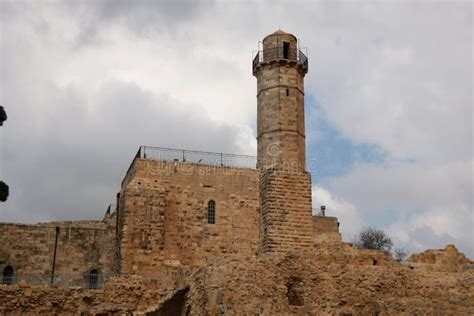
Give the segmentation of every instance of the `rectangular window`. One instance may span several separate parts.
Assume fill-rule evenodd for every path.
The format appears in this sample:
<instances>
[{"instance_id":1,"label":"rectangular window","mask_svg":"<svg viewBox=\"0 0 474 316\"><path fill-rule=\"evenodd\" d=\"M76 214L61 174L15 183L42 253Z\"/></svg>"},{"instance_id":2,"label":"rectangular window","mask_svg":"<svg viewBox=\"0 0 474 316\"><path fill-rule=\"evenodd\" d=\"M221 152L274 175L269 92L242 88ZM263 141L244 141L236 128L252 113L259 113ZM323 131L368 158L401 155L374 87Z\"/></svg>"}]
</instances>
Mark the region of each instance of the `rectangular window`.
<instances>
[{"instance_id":1,"label":"rectangular window","mask_svg":"<svg viewBox=\"0 0 474 316\"><path fill-rule=\"evenodd\" d=\"M207 207L208 215L208 223L211 224L215 224L216 210L216 205L214 201L212 200L208 202L208 209Z\"/></svg>"},{"instance_id":2,"label":"rectangular window","mask_svg":"<svg viewBox=\"0 0 474 316\"><path fill-rule=\"evenodd\" d=\"M283 42L283 58L285 59L289 59L289 55L290 43L288 42Z\"/></svg>"}]
</instances>

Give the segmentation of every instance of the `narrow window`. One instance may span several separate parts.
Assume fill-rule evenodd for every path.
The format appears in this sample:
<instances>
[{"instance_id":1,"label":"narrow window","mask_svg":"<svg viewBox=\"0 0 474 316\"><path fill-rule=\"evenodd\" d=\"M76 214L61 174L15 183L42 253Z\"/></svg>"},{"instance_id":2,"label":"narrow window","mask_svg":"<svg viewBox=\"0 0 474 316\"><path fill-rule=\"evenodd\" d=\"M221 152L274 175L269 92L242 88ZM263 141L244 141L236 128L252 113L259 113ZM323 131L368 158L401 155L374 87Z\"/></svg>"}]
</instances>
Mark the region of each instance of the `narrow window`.
<instances>
[{"instance_id":1,"label":"narrow window","mask_svg":"<svg viewBox=\"0 0 474 316\"><path fill-rule=\"evenodd\" d=\"M3 284L10 285L14 283L14 269L10 266L6 266L3 271Z\"/></svg>"},{"instance_id":2,"label":"narrow window","mask_svg":"<svg viewBox=\"0 0 474 316\"><path fill-rule=\"evenodd\" d=\"M289 90L290 89L286 88L286 96L289 96Z\"/></svg>"},{"instance_id":3,"label":"narrow window","mask_svg":"<svg viewBox=\"0 0 474 316\"><path fill-rule=\"evenodd\" d=\"M289 59L289 53L290 43L286 42L283 42L283 58L285 59Z\"/></svg>"},{"instance_id":4,"label":"narrow window","mask_svg":"<svg viewBox=\"0 0 474 316\"><path fill-rule=\"evenodd\" d=\"M99 271L96 269L92 269L94 270L91 270L88 276L88 288L91 289L98 289L99 287Z\"/></svg>"},{"instance_id":5,"label":"narrow window","mask_svg":"<svg viewBox=\"0 0 474 316\"><path fill-rule=\"evenodd\" d=\"M215 215L216 209L215 202L212 200L208 202L207 213L208 211L208 223L211 224L215 224Z\"/></svg>"}]
</instances>

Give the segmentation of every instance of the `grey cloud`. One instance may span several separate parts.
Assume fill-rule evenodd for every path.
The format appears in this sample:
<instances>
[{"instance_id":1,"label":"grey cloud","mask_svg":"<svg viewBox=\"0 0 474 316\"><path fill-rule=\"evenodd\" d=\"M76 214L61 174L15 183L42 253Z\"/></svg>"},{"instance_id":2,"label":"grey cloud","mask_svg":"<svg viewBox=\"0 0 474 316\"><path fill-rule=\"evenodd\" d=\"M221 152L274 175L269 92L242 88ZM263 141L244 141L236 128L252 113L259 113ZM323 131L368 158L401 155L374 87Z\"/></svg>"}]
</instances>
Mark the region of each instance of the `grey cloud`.
<instances>
[{"instance_id":1,"label":"grey cloud","mask_svg":"<svg viewBox=\"0 0 474 316\"><path fill-rule=\"evenodd\" d=\"M199 106L195 104L182 104L170 97L160 96L144 90L132 83L108 81L89 99L83 97L84 92L73 86L60 89L51 85L43 85L43 94L55 97L43 99L38 95L35 104L16 104L11 112L14 119L7 123L3 149L4 155L2 160L3 176L10 185L12 195L2 207L0 221L33 221L51 219L75 219L96 218L102 216L108 202L114 202L114 196L139 144L232 152L239 152L235 142L238 132L234 127L213 122L204 114L199 114ZM45 106L45 111L26 117L37 106ZM25 131L25 126L28 121L32 124ZM92 105L94 110L87 110Z\"/></svg>"},{"instance_id":2,"label":"grey cloud","mask_svg":"<svg viewBox=\"0 0 474 316\"><path fill-rule=\"evenodd\" d=\"M2 20L1 77L0 97L9 114L9 122L2 128L0 173L2 178L10 185L11 193L9 200L0 206L0 221L36 222L40 220L101 218L107 204L113 201L125 172L139 146L144 145L226 152L242 152L237 140L239 131L236 127L211 120L198 102L190 103L178 101L175 97L145 90L135 83L122 81L112 78L98 85L87 85L81 75L93 74L93 69L80 74L65 70L72 79L62 80L62 73L70 60L82 53L71 50L69 34L73 34L77 22L64 20L64 3L57 7L46 4L40 5L31 2L9 3L3 6L8 8L8 19ZM96 7L88 2L72 3L84 5L85 10L95 11L90 14L91 24L100 29L104 24L127 23L126 19L136 19L142 13L146 18L143 22L159 27L161 23L173 20L175 24L163 27L173 28L180 19L172 17L178 10L170 3L153 4L143 1L128 13L125 5L109 8L110 3L102 2ZM192 20L192 13L199 5L191 3L184 11L182 18ZM135 31L139 32L141 27L138 20ZM106 12L109 16L101 17L101 10ZM43 25L43 29L37 30L36 25ZM164 10L152 12L160 6ZM48 27L55 32L47 32ZM77 14L85 13L78 9Z\"/></svg>"},{"instance_id":3,"label":"grey cloud","mask_svg":"<svg viewBox=\"0 0 474 316\"><path fill-rule=\"evenodd\" d=\"M454 238L447 234L438 234L429 227L425 226L417 229L409 233L409 239L415 241L423 246L421 247L414 247L413 243L407 242L404 246L411 251L416 252L422 251L426 249L440 249L444 248L448 244L453 244L462 252L471 259L474 258L474 248L471 240L462 240ZM473 239L474 236L470 235Z\"/></svg>"},{"instance_id":4,"label":"grey cloud","mask_svg":"<svg viewBox=\"0 0 474 316\"><path fill-rule=\"evenodd\" d=\"M101 32L110 27L120 26L125 30L131 31L140 37L156 38L160 35L167 34L178 40L186 40L186 33L180 30L192 28L193 23L201 14L213 9L214 5L214 0L198 1L187 0L183 1L163 0L158 1L142 0L129 1L125 0L99 0L95 1L79 0L70 1L64 0L53 3L49 2L18 0L13 1L5 0L0 3L0 15L4 20L13 19L23 19L35 25L34 32L39 33L46 33L59 26L54 19L57 16L78 22L78 29L68 35L74 38L75 48L86 46L102 45L108 40L100 36Z\"/></svg>"},{"instance_id":5,"label":"grey cloud","mask_svg":"<svg viewBox=\"0 0 474 316\"><path fill-rule=\"evenodd\" d=\"M179 40L180 29L185 28L186 25L191 25L201 13L213 8L214 1L174 1L170 0L160 1L151 1L147 0L129 1L102 0L91 2L87 1L77 2L62 2L66 10L74 17L78 18L80 30L75 40L79 46L90 44L95 44L99 41L98 34L102 29L112 25L116 26L119 25L135 33L141 37L151 37L156 38L157 34L170 33ZM79 13L81 17L76 17Z\"/></svg>"},{"instance_id":6,"label":"grey cloud","mask_svg":"<svg viewBox=\"0 0 474 316\"><path fill-rule=\"evenodd\" d=\"M472 209L474 207L472 195L472 178L466 171L472 164L468 161L456 161L449 164L432 166L416 163L389 163L380 166L368 164L358 164L346 175L329 179L327 184L331 191L337 192L365 210L367 213L385 211L389 209L419 211L428 208L457 206L461 205L466 208Z\"/></svg>"},{"instance_id":7,"label":"grey cloud","mask_svg":"<svg viewBox=\"0 0 474 316\"><path fill-rule=\"evenodd\" d=\"M326 187L341 201L354 205L353 217L358 209L368 213L392 208L403 215L406 209L421 213L437 208L462 208L464 215L472 213L472 180L469 176L472 158L472 13L468 4L432 3L421 4L329 3L258 3L169 2L157 1L64 1L60 4L35 1L0 1L2 30L0 102L8 108L9 120L3 128L0 171L12 188L15 196L1 208L1 218L15 221L60 218L90 218L100 213L117 190L119 182L139 144L239 152L236 143L246 143L233 126L218 124L208 118L197 104L183 104L177 98L201 100L217 119L242 113L255 122L255 86L250 74L250 53L260 38L280 27L301 37L303 45L309 47L310 71L306 78L306 93L316 97L336 130L356 143L364 143L380 147L391 156L412 158L410 164L395 163L377 167L357 166L342 179L332 179ZM147 64L156 62L156 75L137 83ZM100 62L121 49L122 55L102 70ZM83 87L90 80L109 80L93 91ZM174 59L172 64L160 57L166 47L170 48L165 58ZM231 110L227 103L247 94L236 103ZM465 236L473 228L460 224ZM155 93L142 89L156 84ZM307 131L317 122L308 120ZM172 91L168 97L156 91ZM455 223L466 222L461 216ZM103 50L102 43L112 43ZM424 237L414 234L413 239Z\"/></svg>"}]
</instances>

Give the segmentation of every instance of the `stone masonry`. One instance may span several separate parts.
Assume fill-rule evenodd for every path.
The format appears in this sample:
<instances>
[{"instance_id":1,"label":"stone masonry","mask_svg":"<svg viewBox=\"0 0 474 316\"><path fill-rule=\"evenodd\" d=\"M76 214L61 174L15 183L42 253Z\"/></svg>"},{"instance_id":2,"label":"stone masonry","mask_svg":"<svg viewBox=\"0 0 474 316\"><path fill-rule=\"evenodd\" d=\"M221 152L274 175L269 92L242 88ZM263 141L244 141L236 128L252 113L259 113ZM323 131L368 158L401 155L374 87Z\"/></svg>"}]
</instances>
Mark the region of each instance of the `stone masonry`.
<instances>
[{"instance_id":1,"label":"stone masonry","mask_svg":"<svg viewBox=\"0 0 474 316\"><path fill-rule=\"evenodd\" d=\"M286 251L310 246L314 243L313 230L313 223L311 215L311 188L308 173L294 173L276 170L272 170L263 173L260 181L261 195L261 237L262 235L261 246L263 252L272 251Z\"/></svg>"},{"instance_id":2,"label":"stone masonry","mask_svg":"<svg viewBox=\"0 0 474 316\"><path fill-rule=\"evenodd\" d=\"M275 168L289 170L296 172L304 172L306 162L305 151L304 100L304 77L307 72L307 66L297 59L296 38L292 35L279 31L265 37L263 41L263 59L254 67L253 73L257 78L257 141L259 166L261 170ZM289 46L288 50L289 58L283 58L283 46L286 42Z\"/></svg>"},{"instance_id":3,"label":"stone masonry","mask_svg":"<svg viewBox=\"0 0 474 316\"><path fill-rule=\"evenodd\" d=\"M257 78L257 164L236 165L226 164L222 153L219 161L203 160L213 154L193 152L197 159L186 158L184 151L167 150L165 155L146 154L141 147L127 171L118 194L115 212L108 212L102 221L51 222L32 225L0 223L0 268L3 272L0 288L0 315L336 315L474 315L474 264L452 245L411 256L407 262L399 263L380 251L355 248L341 241L338 218L312 214L311 177L306 168L304 113L304 77L308 69L308 60L300 50L295 36L278 30L263 39L263 49L253 61L253 73ZM104 277L100 286L84 286L84 279L94 271L94 280ZM54 269L54 282L49 284Z\"/></svg>"},{"instance_id":4,"label":"stone masonry","mask_svg":"<svg viewBox=\"0 0 474 316\"><path fill-rule=\"evenodd\" d=\"M157 276L180 265L204 265L210 258L233 253L256 254L259 240L259 194L258 190L259 172L254 169L233 168L195 164L135 159L121 190L119 208L119 219L121 266L121 273L144 273ZM207 205L210 200L216 201L216 224L207 223Z\"/></svg>"},{"instance_id":5,"label":"stone masonry","mask_svg":"<svg viewBox=\"0 0 474 316\"><path fill-rule=\"evenodd\" d=\"M261 250L265 252L270 251L286 251L290 249L308 247L314 242L313 233L311 189L311 181L310 176L306 171L305 137L304 118L304 77L307 72L307 65L299 58L296 37L281 30L264 37L263 43L262 60L254 66L253 73L257 78L257 107L258 119L257 124L258 164L262 174L260 183L261 205Z\"/></svg>"},{"instance_id":6,"label":"stone masonry","mask_svg":"<svg viewBox=\"0 0 474 316\"><path fill-rule=\"evenodd\" d=\"M183 269L173 276L173 282L163 283L163 278L155 279L133 275L110 279L102 290L67 288L33 287L26 284L0 286L0 315L145 315L149 316L168 315L350 315L474 315L474 264L453 248L433 252L441 259L430 260L426 263L399 263L379 251L354 248L341 242L321 244L305 251L282 254L269 252L259 256L250 256L235 254L224 259L217 257L204 267L196 269ZM446 261L448 269L443 268Z\"/></svg>"},{"instance_id":7,"label":"stone masonry","mask_svg":"<svg viewBox=\"0 0 474 316\"><path fill-rule=\"evenodd\" d=\"M102 221L52 222L32 225L0 223L0 271L4 271L7 266L13 267L16 282L23 280L28 282L41 284L48 283L53 269L54 251L56 245L55 282L68 282L75 281L75 284L84 284L83 279L90 271L95 270L102 274L107 274L112 272L115 255L115 217L107 217ZM57 244L55 244L57 231Z\"/></svg>"},{"instance_id":8,"label":"stone masonry","mask_svg":"<svg viewBox=\"0 0 474 316\"><path fill-rule=\"evenodd\" d=\"M308 69L307 61L298 49L296 36L278 30L264 38L261 55L253 66L253 73L257 78L257 165L252 167L239 167L204 163L158 157L135 157L125 176L119 193L115 212L107 214L103 221L84 221L56 222L32 225L0 223L0 269L5 273L12 269L16 280L36 275L46 283L54 270L56 285L61 275L80 279L92 271L102 274L117 273L164 277L171 275L179 268L204 266L211 260L236 254L253 255L264 252L284 252L291 249L302 249L317 243L340 240L337 219L330 221L323 217L312 217L311 184L310 174L305 170L304 77ZM213 202L214 222L209 222L209 204ZM56 262L53 256L56 248Z\"/></svg>"}]
</instances>

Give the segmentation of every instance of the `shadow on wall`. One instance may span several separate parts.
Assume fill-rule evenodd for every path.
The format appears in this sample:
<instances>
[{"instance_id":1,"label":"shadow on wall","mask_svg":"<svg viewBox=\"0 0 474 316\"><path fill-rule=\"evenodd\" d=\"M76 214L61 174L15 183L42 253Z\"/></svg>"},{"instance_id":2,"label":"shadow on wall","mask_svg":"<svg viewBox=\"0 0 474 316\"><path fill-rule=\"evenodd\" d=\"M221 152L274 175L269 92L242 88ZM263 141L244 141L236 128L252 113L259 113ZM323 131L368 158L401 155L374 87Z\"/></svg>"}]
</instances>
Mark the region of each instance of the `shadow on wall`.
<instances>
[{"instance_id":1,"label":"shadow on wall","mask_svg":"<svg viewBox=\"0 0 474 316\"><path fill-rule=\"evenodd\" d=\"M176 292L170 299L166 300L158 311L150 313L147 313L147 316L159 316L180 315L190 315L190 309L189 305L187 310L186 305L187 295L189 291L189 287Z\"/></svg>"},{"instance_id":2,"label":"shadow on wall","mask_svg":"<svg viewBox=\"0 0 474 316\"><path fill-rule=\"evenodd\" d=\"M14 269L10 266L6 266L3 271L3 273L2 284L9 285L14 283Z\"/></svg>"}]
</instances>

